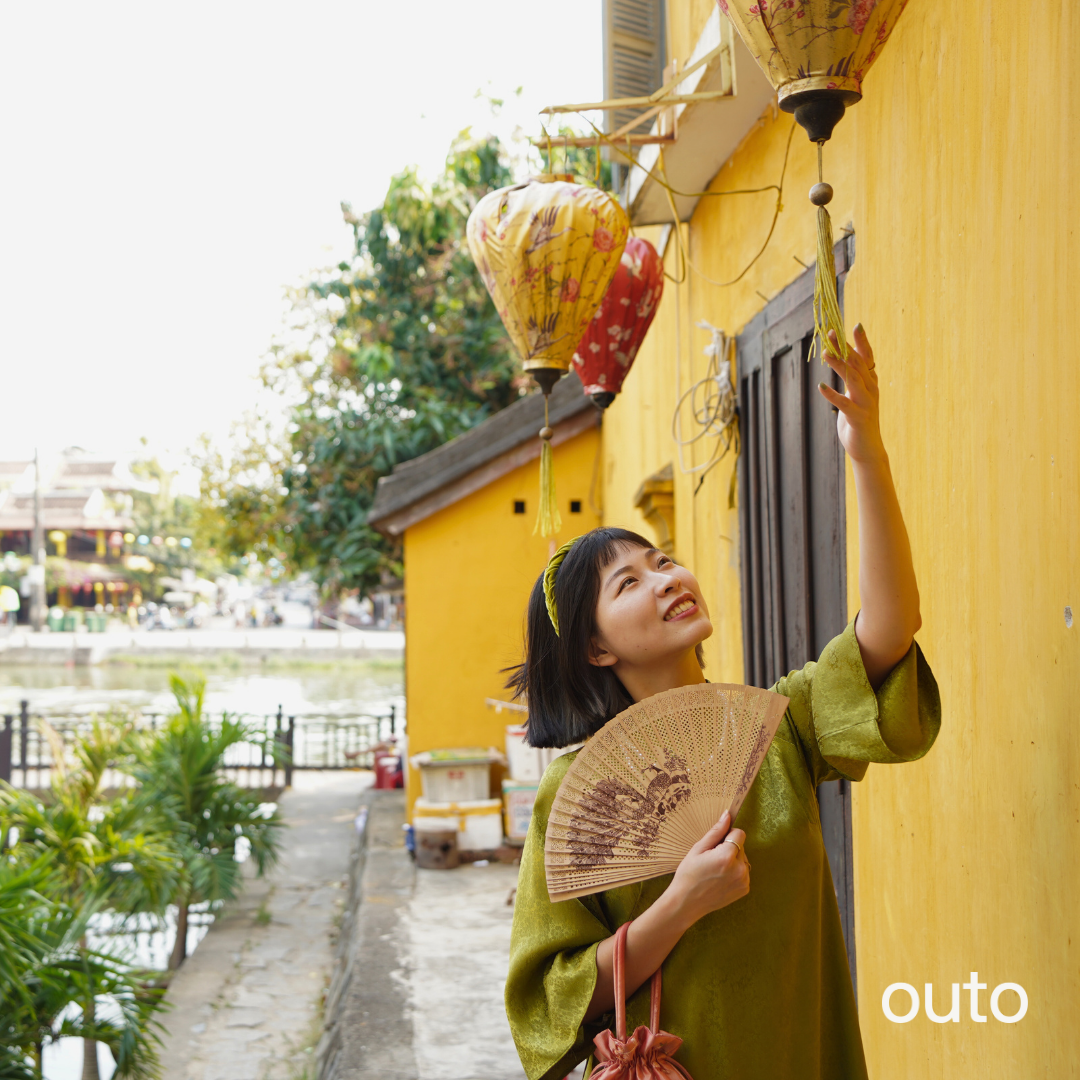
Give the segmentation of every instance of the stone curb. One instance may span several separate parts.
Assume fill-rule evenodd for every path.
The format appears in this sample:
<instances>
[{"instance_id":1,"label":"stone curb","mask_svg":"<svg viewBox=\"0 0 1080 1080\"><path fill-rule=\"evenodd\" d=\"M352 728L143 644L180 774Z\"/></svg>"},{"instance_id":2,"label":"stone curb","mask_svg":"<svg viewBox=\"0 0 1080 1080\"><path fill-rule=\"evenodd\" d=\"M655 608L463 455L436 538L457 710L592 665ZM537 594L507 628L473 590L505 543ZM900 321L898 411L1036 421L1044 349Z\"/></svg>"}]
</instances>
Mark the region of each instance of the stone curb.
<instances>
[{"instance_id":1,"label":"stone curb","mask_svg":"<svg viewBox=\"0 0 1080 1080\"><path fill-rule=\"evenodd\" d=\"M403 825L405 817L404 792L368 790L362 796L363 828L357 830L350 865L348 889L325 1007L324 1031L316 1050L316 1075L319 1080L416 1080L418 1072L413 1049L413 1033L407 979L403 974L402 949L399 929L401 917L413 894L416 870L404 846Z\"/></svg>"}]
</instances>

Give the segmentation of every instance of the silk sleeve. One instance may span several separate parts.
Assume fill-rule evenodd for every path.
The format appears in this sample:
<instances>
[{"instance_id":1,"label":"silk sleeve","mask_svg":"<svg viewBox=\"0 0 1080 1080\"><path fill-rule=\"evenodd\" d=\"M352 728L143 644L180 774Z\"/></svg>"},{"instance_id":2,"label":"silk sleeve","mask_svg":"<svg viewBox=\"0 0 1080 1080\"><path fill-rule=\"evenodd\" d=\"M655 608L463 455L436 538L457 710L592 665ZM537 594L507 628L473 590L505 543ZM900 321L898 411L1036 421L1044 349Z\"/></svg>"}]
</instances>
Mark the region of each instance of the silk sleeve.
<instances>
[{"instance_id":1,"label":"silk sleeve","mask_svg":"<svg viewBox=\"0 0 1080 1080\"><path fill-rule=\"evenodd\" d=\"M863 778L870 762L892 764L918 760L930 750L940 729L941 707L937 683L917 643L913 642L909 651L890 673L875 694L864 667L852 620L841 634L827 644L819 659L780 679L773 689L791 699L786 718L797 737L815 784L844 777L855 782Z\"/></svg>"},{"instance_id":2,"label":"silk sleeve","mask_svg":"<svg viewBox=\"0 0 1080 1080\"><path fill-rule=\"evenodd\" d=\"M592 1037L609 1023L603 1016L586 1026L583 1020L596 984L596 947L613 932L607 925L602 907L595 897L552 902L548 896L544 865L544 849L547 821L553 799L574 755L568 754L555 760L546 771L539 788L521 860L512 929L509 969L505 990L506 1013L522 1064L529 1080L560 1080L593 1050Z\"/></svg>"}]
</instances>

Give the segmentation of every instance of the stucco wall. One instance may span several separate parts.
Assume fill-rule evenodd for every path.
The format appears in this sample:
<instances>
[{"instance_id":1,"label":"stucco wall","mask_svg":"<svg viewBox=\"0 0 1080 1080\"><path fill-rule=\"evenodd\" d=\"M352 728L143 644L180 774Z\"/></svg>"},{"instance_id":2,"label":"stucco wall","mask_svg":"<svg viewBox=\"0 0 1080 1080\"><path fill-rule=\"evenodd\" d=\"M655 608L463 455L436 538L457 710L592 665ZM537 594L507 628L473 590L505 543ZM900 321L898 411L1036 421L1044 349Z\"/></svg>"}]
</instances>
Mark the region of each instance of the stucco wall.
<instances>
[{"instance_id":1,"label":"stucco wall","mask_svg":"<svg viewBox=\"0 0 1080 1080\"><path fill-rule=\"evenodd\" d=\"M405 530L406 632L406 681L410 755L432 748L479 745L503 748L505 727L516 715L486 708L485 698L508 699L503 668L521 659L525 608L530 590L555 546L599 523L589 500L600 437L597 429L591 429L553 448L557 491L563 526L560 534L547 540L533 535L539 485L538 460L518 468L471 495ZM408 770L409 808L421 793L419 774ZM526 514L512 513L514 500L526 501ZM581 501L581 513L569 513L570 500Z\"/></svg>"},{"instance_id":2,"label":"stucco wall","mask_svg":"<svg viewBox=\"0 0 1080 1080\"><path fill-rule=\"evenodd\" d=\"M872 1078L1075 1076L1075 1015L1080 996L1080 737L1074 714L1080 686L1080 463L1076 436L1080 385L1075 343L1080 332L1077 168L1080 164L1080 7L1039 0L1021 9L997 5L978 9L913 0L866 82L864 100L848 112L825 152L826 177L835 186L834 225L856 228L856 256L846 292L846 320L864 322L878 355L884 434L912 541L922 597L921 643L940 683L945 713L940 740L925 761L902 767L874 767L853 796L860 1014ZM814 257L814 215L804 195L817 176L814 148L796 131L781 216L769 249L740 285L721 289L704 281L734 277L760 246L771 218L771 194L703 199L687 232L695 266L682 286L668 282L661 312L604 430L605 521L641 523L631 497L644 476L677 457L669 431L677 393L704 372L702 318L736 332ZM693 496L694 478L676 472L677 551L709 589L718 631L707 647L711 678L742 679L737 515L726 508L731 466L725 461ZM973 969L984 983L1019 982L1029 994L1029 1013L1020 1024L973 1023L963 991L960 1023L894 1025L883 1017L880 994L891 982L934 983L938 1011L946 1011L951 984L965 982ZM714 181L717 190L775 182L792 119L766 115ZM672 44L693 42L684 24L710 12L695 0L669 0ZM849 601L858 610L854 490L848 478ZM1077 612L1077 626L1066 628L1064 606ZM667 268L679 275L671 243Z\"/></svg>"}]
</instances>

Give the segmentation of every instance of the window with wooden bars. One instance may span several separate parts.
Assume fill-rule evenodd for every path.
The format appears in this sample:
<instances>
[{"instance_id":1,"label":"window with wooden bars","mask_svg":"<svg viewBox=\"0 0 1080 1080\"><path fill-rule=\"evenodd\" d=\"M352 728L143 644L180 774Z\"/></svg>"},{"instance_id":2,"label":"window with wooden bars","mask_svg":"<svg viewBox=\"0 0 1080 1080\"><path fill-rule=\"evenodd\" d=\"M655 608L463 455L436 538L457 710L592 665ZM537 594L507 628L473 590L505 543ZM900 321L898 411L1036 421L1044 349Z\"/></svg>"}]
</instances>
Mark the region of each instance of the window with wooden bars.
<instances>
[{"instance_id":1,"label":"window with wooden bars","mask_svg":"<svg viewBox=\"0 0 1080 1080\"><path fill-rule=\"evenodd\" d=\"M603 0L604 99L610 99L648 95L663 85L663 70L666 63L666 0ZM645 109L624 109L605 112L605 130L610 132L621 128L643 113ZM641 130L647 130L654 118L642 122Z\"/></svg>"},{"instance_id":2,"label":"window with wooden bars","mask_svg":"<svg viewBox=\"0 0 1080 1080\"><path fill-rule=\"evenodd\" d=\"M739 509L745 678L748 683L767 688L783 675L816 659L829 640L844 629L847 620L844 452L836 435L836 415L815 389L822 380L841 389L842 382L815 358L807 362L813 338L813 270L808 270L760 311L737 339L738 401L742 449L739 461ZM840 909L853 983L855 979L854 907L851 828L850 781L834 781L818 787L822 829ZM835 248L839 296L842 310L844 283L854 255L854 236L847 236Z\"/></svg>"}]
</instances>

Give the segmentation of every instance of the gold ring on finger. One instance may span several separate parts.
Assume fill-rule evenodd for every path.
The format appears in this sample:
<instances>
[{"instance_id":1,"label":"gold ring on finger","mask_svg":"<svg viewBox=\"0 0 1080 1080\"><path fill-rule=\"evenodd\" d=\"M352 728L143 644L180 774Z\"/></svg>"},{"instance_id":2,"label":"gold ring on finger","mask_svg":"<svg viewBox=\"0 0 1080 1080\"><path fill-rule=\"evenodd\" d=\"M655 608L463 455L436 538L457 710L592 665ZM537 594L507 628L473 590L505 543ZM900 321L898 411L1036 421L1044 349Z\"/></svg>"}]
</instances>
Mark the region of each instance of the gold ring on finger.
<instances>
[{"instance_id":1,"label":"gold ring on finger","mask_svg":"<svg viewBox=\"0 0 1080 1080\"><path fill-rule=\"evenodd\" d=\"M736 847L741 855L745 858L745 854L742 846L736 841L730 839L726 839L722 842L729 843Z\"/></svg>"}]
</instances>

